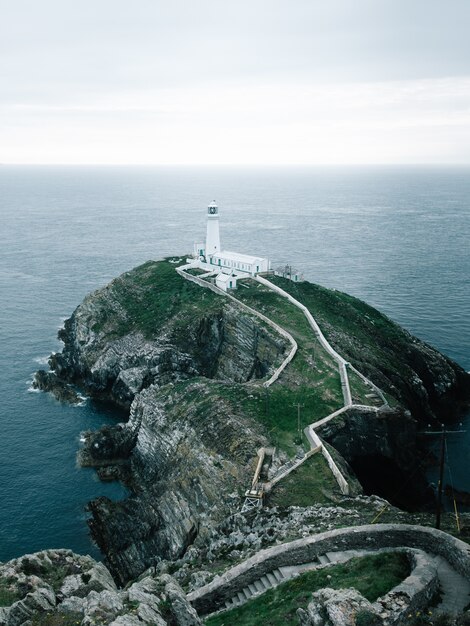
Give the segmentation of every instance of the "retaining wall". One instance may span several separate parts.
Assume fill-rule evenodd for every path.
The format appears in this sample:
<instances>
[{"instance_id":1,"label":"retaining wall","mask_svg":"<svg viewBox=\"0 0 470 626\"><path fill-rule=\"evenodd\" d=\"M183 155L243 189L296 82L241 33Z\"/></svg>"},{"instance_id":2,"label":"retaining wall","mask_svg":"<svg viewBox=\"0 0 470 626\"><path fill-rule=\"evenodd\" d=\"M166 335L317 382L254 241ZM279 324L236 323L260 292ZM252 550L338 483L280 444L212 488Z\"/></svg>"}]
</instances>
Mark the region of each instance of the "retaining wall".
<instances>
[{"instance_id":1,"label":"retaining wall","mask_svg":"<svg viewBox=\"0 0 470 626\"><path fill-rule=\"evenodd\" d=\"M334 476L338 484L343 495L349 495L349 487L348 483L344 477L333 459L331 455L326 448L323 443L321 450L322 454L326 460L330 469Z\"/></svg>"},{"instance_id":2,"label":"retaining wall","mask_svg":"<svg viewBox=\"0 0 470 626\"><path fill-rule=\"evenodd\" d=\"M402 547L417 548L429 553L439 555L446 559L453 568L465 577L470 578L470 546L440 530L418 526L391 524L377 524L334 530L272 547L261 551L249 559L231 569L205 586L189 594L188 599L200 615L205 615L222 607L224 603L244 587L279 567L311 562L327 552L361 549L371 550L392 547Z\"/></svg>"},{"instance_id":3,"label":"retaining wall","mask_svg":"<svg viewBox=\"0 0 470 626\"><path fill-rule=\"evenodd\" d=\"M439 586L439 578L436 566L431 557L423 551L411 548L407 554L411 568L410 575L388 593L377 600L373 605L384 620L384 625L400 626L410 621L409 615L428 606Z\"/></svg>"}]
</instances>

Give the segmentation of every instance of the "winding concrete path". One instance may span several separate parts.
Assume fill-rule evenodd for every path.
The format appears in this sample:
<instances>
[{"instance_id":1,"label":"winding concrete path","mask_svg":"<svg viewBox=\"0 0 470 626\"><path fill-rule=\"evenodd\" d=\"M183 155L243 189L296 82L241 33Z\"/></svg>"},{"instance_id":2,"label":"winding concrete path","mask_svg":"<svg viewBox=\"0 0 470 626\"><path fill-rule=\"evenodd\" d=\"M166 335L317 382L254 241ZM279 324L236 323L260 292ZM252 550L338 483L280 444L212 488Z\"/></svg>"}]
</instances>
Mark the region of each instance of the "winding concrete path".
<instances>
[{"instance_id":1,"label":"winding concrete path","mask_svg":"<svg viewBox=\"0 0 470 626\"><path fill-rule=\"evenodd\" d=\"M282 466L270 482L271 487L289 474L300 465L308 459L312 452L321 452L325 458L340 488L341 492L345 495L349 494L349 485L336 464L318 436L315 430L350 409L371 411L376 413L389 405L383 393L377 386L342 357L331 345L325 337L316 321L306 306L297 300L289 293L261 276L257 275L254 280L285 298L293 305L302 311L314 333L316 338L325 350L336 361L339 371L343 397L343 406L325 417L310 424L304 429L304 433L311 446L310 453L305 454L303 458L294 464ZM361 379L382 401L382 406L353 404L348 372L348 368L355 372Z\"/></svg>"},{"instance_id":2,"label":"winding concrete path","mask_svg":"<svg viewBox=\"0 0 470 626\"><path fill-rule=\"evenodd\" d=\"M433 560L436 568L439 579L441 596L441 602L437 605L436 610L443 613L457 614L462 612L466 607L470 605L470 580L464 577L453 569L449 563L442 556L435 556Z\"/></svg>"},{"instance_id":3,"label":"winding concrete path","mask_svg":"<svg viewBox=\"0 0 470 626\"><path fill-rule=\"evenodd\" d=\"M343 494L348 496L349 492L348 483L321 440L315 430L349 409L354 409L371 411L376 413L389 405L382 391L371 381L345 360L328 342L308 308L284 290L266 279L258 275L254 277L246 276L254 280L285 298L294 306L300 309L306 318L316 338L324 349L337 363L340 377L343 399L343 406L330 414L310 424L304 429L304 433L310 444L310 450L302 456L288 462L279 468L277 472L266 485L267 490L283 479L308 459L314 453L321 452L325 458ZM178 274L188 280L213 291L230 299L249 313L258 317L278 332L290 342L291 349L288 355L268 380L262 384L266 387L271 386L279 377L295 356L298 348L296 341L288 331L263 314L242 302L238 299L198 276L188 274L186 270L199 267L199 262L195 261L175 268ZM348 372L348 367L358 375L362 380L383 402L382 406L353 404ZM214 272L209 272L203 276L208 276ZM248 508L252 508L251 500Z\"/></svg>"}]
</instances>

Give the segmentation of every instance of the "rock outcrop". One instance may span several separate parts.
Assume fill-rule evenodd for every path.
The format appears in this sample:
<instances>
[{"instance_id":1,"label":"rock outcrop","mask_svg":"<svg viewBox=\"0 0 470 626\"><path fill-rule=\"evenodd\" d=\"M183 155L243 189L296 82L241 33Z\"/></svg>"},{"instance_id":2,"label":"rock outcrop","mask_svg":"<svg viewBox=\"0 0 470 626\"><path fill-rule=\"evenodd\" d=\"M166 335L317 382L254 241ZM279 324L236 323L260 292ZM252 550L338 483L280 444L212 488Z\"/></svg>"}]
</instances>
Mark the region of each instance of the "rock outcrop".
<instances>
[{"instance_id":1,"label":"rock outcrop","mask_svg":"<svg viewBox=\"0 0 470 626\"><path fill-rule=\"evenodd\" d=\"M117 583L124 584L160 561L180 559L195 540L202 542L211 535L212 528L240 507L240 498L251 481L258 448L270 444L272 400L259 383L278 367L289 350L288 342L258 318L239 308L234 302L187 281L176 273L172 262L148 262L86 297L58 334L65 344L62 352L51 356L48 389L77 387L93 397L106 399L130 411L127 423L85 434L86 443L80 454L81 463L99 468L102 476L124 480L132 495L121 503L99 498L89 504L91 530ZM297 298L312 306L312 313L323 321L330 341L397 400L397 409L389 414L370 415L358 411L346 415L323 434L352 465L374 444L377 454L393 457L402 472L408 472L417 459L415 410L418 418L436 414L440 407L456 405L465 398L468 376L456 365L406 333L366 305L337 292L321 290L320 310L316 311L307 282L295 286ZM287 412L299 393L297 371L293 368L276 382L278 397ZM335 386L330 389L314 389L313 393L325 393L330 402ZM345 314L350 315L351 337L346 331Z\"/></svg>"},{"instance_id":2,"label":"rock outcrop","mask_svg":"<svg viewBox=\"0 0 470 626\"><path fill-rule=\"evenodd\" d=\"M286 341L254 317L240 311L232 304L185 281L170 267L171 274L167 278L168 264L161 262L146 264L120 277L104 288L87 296L61 330L58 337L64 341L64 351L52 356L50 362L51 368L59 378L73 383L77 383L93 396L102 397L128 408L136 394L151 385L160 386L200 376L229 382L243 382L262 377L273 370L287 349ZM187 302L180 302L186 293ZM155 305L152 316L152 301Z\"/></svg>"},{"instance_id":3,"label":"rock outcrop","mask_svg":"<svg viewBox=\"0 0 470 626\"><path fill-rule=\"evenodd\" d=\"M335 448L348 463L368 494L379 493L395 505L407 510L434 507L434 494L420 471L420 458L417 454L416 442L419 424L409 413L399 408L388 408L376 413L352 408L319 429L318 434ZM408 478L413 475L413 482Z\"/></svg>"},{"instance_id":4,"label":"rock outcrop","mask_svg":"<svg viewBox=\"0 0 470 626\"><path fill-rule=\"evenodd\" d=\"M370 626L380 626L382 621L378 613L371 603L366 599L355 589L344 589L338 590L327 588L321 590L312 594L312 598L306 610L299 608L297 611L300 626L356 626L359 621L357 619L358 613L365 620L367 614L367 624Z\"/></svg>"},{"instance_id":5,"label":"rock outcrop","mask_svg":"<svg viewBox=\"0 0 470 626\"><path fill-rule=\"evenodd\" d=\"M102 624L111 624L115 626L167 626L198 626L202 624L195 611L188 602L180 586L168 574L156 576L149 572L124 590L118 590L109 571L101 564L88 557L76 555L67 550L48 550L19 558L0 565L0 588L3 606L0 610L0 626L19 626L24 623L61 624L75 623L90 626Z\"/></svg>"}]
</instances>

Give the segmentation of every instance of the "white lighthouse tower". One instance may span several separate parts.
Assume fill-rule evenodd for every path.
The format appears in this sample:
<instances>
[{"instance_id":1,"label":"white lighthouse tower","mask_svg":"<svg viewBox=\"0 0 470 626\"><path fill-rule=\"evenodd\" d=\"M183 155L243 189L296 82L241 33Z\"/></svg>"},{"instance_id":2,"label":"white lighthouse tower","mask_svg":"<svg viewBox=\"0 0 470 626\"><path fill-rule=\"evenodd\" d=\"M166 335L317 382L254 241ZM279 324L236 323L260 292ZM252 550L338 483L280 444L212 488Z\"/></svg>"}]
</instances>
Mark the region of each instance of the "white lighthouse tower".
<instances>
[{"instance_id":1,"label":"white lighthouse tower","mask_svg":"<svg viewBox=\"0 0 470 626\"><path fill-rule=\"evenodd\" d=\"M220 252L219 216L218 207L214 201L208 206L207 213L207 228L205 252L207 258L219 252Z\"/></svg>"}]
</instances>

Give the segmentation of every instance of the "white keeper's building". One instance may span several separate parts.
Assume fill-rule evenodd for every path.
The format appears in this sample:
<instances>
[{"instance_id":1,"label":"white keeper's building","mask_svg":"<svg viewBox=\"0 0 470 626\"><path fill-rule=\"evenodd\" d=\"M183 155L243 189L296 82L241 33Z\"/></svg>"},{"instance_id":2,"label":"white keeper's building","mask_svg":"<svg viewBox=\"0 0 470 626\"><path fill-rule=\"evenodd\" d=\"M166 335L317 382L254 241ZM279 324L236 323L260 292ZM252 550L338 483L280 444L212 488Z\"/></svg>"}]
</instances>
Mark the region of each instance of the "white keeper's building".
<instances>
[{"instance_id":1,"label":"white keeper's building","mask_svg":"<svg viewBox=\"0 0 470 626\"><path fill-rule=\"evenodd\" d=\"M197 243L194 247L194 256L199 262L201 269L217 271L216 280L216 285L224 290L236 288L236 277L253 276L261 272L267 272L270 268L269 259L220 249L219 210L214 201L207 208L207 230L205 243Z\"/></svg>"}]
</instances>

